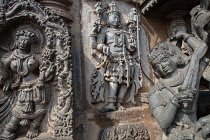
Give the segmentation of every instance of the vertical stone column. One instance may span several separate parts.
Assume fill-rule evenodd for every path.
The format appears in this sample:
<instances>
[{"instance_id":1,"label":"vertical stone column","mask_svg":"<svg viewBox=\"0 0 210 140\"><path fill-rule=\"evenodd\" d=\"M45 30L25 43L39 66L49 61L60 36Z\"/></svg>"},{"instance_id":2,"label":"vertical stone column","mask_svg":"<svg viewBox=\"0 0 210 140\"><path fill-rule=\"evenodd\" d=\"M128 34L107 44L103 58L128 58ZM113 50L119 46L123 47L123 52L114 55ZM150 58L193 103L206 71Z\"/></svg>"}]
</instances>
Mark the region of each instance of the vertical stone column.
<instances>
[{"instance_id":1,"label":"vertical stone column","mask_svg":"<svg viewBox=\"0 0 210 140\"><path fill-rule=\"evenodd\" d=\"M169 21L169 32L168 30L169 37L171 37L175 35L177 31L178 32L180 31L187 32L189 31L187 24L187 23L184 18L184 16L186 16L189 12L181 10L177 10L175 11L174 11L170 13L166 16ZM186 55L190 55L192 52L191 48L189 48L187 44L183 42L178 42L176 45L180 47L184 54L185 53Z\"/></svg>"},{"instance_id":2,"label":"vertical stone column","mask_svg":"<svg viewBox=\"0 0 210 140\"><path fill-rule=\"evenodd\" d=\"M186 11L181 10L177 10L175 11L174 11L170 13L167 16L167 20L168 18L170 22L169 23L169 36L171 36L176 35L174 34L178 31L182 31L187 32L187 27L186 23L184 19L184 16L187 15L188 12Z\"/></svg>"}]
</instances>

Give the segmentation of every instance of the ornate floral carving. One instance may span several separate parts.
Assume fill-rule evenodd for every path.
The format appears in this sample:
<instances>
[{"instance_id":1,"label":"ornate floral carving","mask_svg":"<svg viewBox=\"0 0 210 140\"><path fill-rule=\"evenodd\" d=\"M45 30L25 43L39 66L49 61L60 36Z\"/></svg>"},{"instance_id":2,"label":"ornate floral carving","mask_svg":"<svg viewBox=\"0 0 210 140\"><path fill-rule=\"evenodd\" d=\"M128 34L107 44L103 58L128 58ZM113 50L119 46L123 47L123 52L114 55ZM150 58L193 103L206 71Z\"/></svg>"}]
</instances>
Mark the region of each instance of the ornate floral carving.
<instances>
[{"instance_id":1,"label":"ornate floral carving","mask_svg":"<svg viewBox=\"0 0 210 140\"><path fill-rule=\"evenodd\" d=\"M2 76L1 83L3 87L1 92L4 92L4 96L0 98L0 115L2 115L0 125L5 128L1 136L4 139L13 139L17 136L15 132L20 124L25 127L29 127L26 137L33 138L39 135L39 126L44 115L48 112L49 113L49 125L52 126L52 132L54 136L68 136L68 138L73 139L73 102L72 79L71 35L68 27L62 19L49 9L42 6L32 0L13 0L6 6L9 8L1 10L3 16L0 17L1 22L0 29L1 42L0 46L1 56L1 63L0 67ZM57 88L57 92L50 90L52 87ZM9 71L9 74L4 74L5 70ZM59 99L57 100L49 97L55 97ZM7 40L11 40L12 43L8 43ZM58 103L51 103L55 100Z\"/></svg>"},{"instance_id":2,"label":"ornate floral carving","mask_svg":"<svg viewBox=\"0 0 210 140\"><path fill-rule=\"evenodd\" d=\"M134 124L122 125L110 127L104 129L101 134L100 139L101 140L113 140L111 139L120 140L125 140L123 139L130 140L149 140L150 138L149 134L145 126L141 123L138 123Z\"/></svg>"}]
</instances>

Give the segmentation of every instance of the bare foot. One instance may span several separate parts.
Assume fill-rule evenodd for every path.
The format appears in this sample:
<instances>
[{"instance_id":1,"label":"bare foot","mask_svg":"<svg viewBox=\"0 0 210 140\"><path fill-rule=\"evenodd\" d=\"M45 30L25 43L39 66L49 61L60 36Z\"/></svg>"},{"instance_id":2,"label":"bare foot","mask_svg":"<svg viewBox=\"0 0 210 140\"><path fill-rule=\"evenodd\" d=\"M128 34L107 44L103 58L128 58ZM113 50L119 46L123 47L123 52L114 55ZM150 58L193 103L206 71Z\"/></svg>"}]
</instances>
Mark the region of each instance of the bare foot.
<instances>
[{"instance_id":1,"label":"bare foot","mask_svg":"<svg viewBox=\"0 0 210 140\"><path fill-rule=\"evenodd\" d=\"M27 133L26 136L26 137L31 139L37 137L39 134L39 130L34 128L30 128Z\"/></svg>"}]
</instances>

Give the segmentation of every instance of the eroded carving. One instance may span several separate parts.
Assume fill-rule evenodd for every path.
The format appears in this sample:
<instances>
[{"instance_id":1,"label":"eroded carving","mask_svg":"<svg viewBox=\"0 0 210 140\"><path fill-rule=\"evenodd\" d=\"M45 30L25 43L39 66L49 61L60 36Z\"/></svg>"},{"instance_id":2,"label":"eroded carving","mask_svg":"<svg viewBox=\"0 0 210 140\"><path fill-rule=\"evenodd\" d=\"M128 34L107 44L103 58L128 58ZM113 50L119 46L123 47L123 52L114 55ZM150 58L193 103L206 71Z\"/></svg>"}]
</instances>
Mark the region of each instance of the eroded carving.
<instances>
[{"instance_id":1,"label":"eroded carving","mask_svg":"<svg viewBox=\"0 0 210 140\"><path fill-rule=\"evenodd\" d=\"M40 132L39 128L46 113L48 114L49 131L54 135L51 136L67 136L71 139L73 139L73 102L72 79L71 40L71 36L68 27L60 17L48 9L43 7L32 0L13 0L7 5L8 9L4 9L2 13L0 31L2 36L0 49L1 53L1 63L0 67L2 76L1 81L2 89L0 99L1 100L0 113L2 115L0 125L5 128L1 134L0 139L13 139L17 136L16 132L20 125L28 129L26 137L31 138L37 137ZM9 39L11 43L4 41Z\"/></svg>"},{"instance_id":2,"label":"eroded carving","mask_svg":"<svg viewBox=\"0 0 210 140\"><path fill-rule=\"evenodd\" d=\"M137 123L135 124L124 125L109 127L104 129L101 134L100 139L101 140L108 140L112 139L119 140L127 139L132 140L149 140L150 138L149 134L145 126L141 123Z\"/></svg>"},{"instance_id":3,"label":"eroded carving","mask_svg":"<svg viewBox=\"0 0 210 140\"><path fill-rule=\"evenodd\" d=\"M138 90L141 86L142 79L141 74L139 63L140 58L137 57L138 47L136 40L137 32L137 26L139 18L136 8L131 9L129 16L129 20L127 24L129 29L127 33L124 29L123 31L120 21L120 13L116 3L114 2L110 3L106 8L102 8L102 4L100 2L95 5L96 10L96 14L98 19L93 28L93 32L90 36L90 45L93 50L92 54L95 58L100 57L99 60L100 61L92 75L91 92L93 99L93 103L97 103L101 101L105 101L104 94L105 93L109 94L108 99L108 105L101 110L101 112L112 111L118 109L125 109L122 105L124 102L124 98L126 94L130 93L129 99L125 102L130 102L135 104L134 96L137 94ZM102 15L105 10L107 17L107 28L102 28ZM109 88L106 88L106 83L108 83ZM105 90L108 89L108 91Z\"/></svg>"},{"instance_id":4,"label":"eroded carving","mask_svg":"<svg viewBox=\"0 0 210 140\"><path fill-rule=\"evenodd\" d=\"M192 19L191 18L192 32L194 34L188 34L184 32L179 32L173 37L168 40L173 41L175 40L179 42L185 41L192 50L192 55L191 53L190 58L181 52L180 48L172 44L168 41L160 43L152 50L150 57L151 63L154 70L156 76L160 78L159 82L150 90L149 95L149 104L153 114L161 128L163 129L163 132L159 139L166 140L164 139L177 140L177 139L184 140L190 139L191 140L198 140L206 139L208 134L209 134L208 123L205 124L206 120L208 120L208 116L202 118L197 121L196 113L197 103L199 92L200 79L205 69L208 69L209 57L208 47L209 45L209 32L208 28L209 22L209 15L208 6L202 6L203 2L202 0L200 5L192 9L191 13Z\"/></svg>"}]
</instances>

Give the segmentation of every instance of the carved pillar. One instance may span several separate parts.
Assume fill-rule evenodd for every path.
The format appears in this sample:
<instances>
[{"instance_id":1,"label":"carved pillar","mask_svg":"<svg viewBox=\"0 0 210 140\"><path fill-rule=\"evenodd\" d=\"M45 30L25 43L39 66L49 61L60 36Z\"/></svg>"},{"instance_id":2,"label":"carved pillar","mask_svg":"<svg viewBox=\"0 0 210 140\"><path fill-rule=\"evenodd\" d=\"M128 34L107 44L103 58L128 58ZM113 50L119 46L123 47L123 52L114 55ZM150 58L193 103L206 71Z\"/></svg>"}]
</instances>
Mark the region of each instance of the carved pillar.
<instances>
[{"instance_id":1,"label":"carved pillar","mask_svg":"<svg viewBox=\"0 0 210 140\"><path fill-rule=\"evenodd\" d=\"M184 19L184 16L187 15L188 12L186 11L180 10L176 10L178 11L174 11L167 15L167 19L168 18L170 22L169 23L169 36L171 36L175 35L175 32L180 31L188 32L187 31L187 27L186 23Z\"/></svg>"},{"instance_id":2,"label":"carved pillar","mask_svg":"<svg viewBox=\"0 0 210 140\"><path fill-rule=\"evenodd\" d=\"M63 19L67 22L73 21L72 20L72 15L70 13L70 7L72 4L72 0L40 0L40 3L44 6L49 8L62 17L63 17Z\"/></svg>"},{"instance_id":3,"label":"carved pillar","mask_svg":"<svg viewBox=\"0 0 210 140\"><path fill-rule=\"evenodd\" d=\"M190 24L186 21L185 17L189 12L182 10L178 10L171 12L166 16L169 21L169 28L168 33L170 38L171 37L173 36L177 33L175 32L181 31L186 32L186 33L190 31L189 26L186 25ZM180 42L176 45L179 46L181 48L182 52L183 52L188 55L192 53L192 51L188 46L187 44L183 42Z\"/></svg>"}]
</instances>

